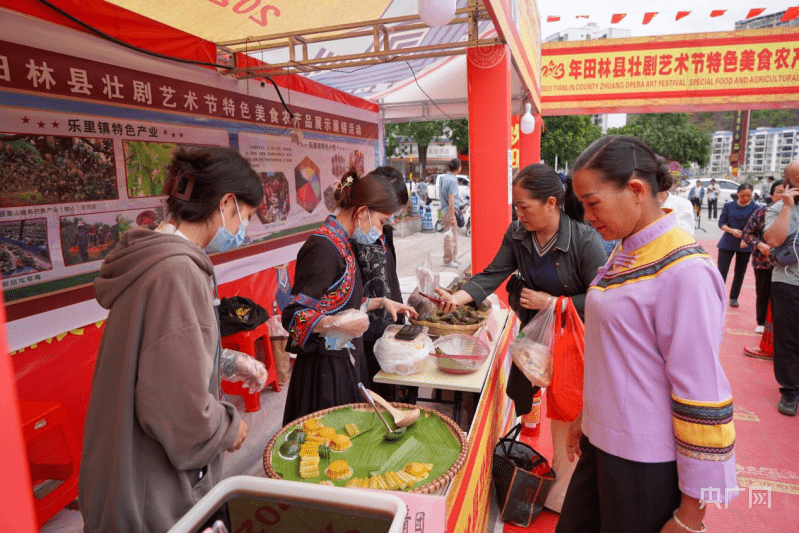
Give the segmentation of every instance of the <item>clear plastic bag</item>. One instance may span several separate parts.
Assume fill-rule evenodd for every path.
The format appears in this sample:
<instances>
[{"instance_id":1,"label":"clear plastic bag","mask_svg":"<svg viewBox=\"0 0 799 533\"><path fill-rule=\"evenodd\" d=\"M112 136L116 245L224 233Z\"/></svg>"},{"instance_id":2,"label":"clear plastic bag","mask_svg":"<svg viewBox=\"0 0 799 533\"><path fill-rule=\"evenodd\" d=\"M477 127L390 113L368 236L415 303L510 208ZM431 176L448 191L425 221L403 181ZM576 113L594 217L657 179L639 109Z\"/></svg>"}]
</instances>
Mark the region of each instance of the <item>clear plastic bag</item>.
<instances>
[{"instance_id":1,"label":"clear plastic bag","mask_svg":"<svg viewBox=\"0 0 799 533\"><path fill-rule=\"evenodd\" d=\"M439 274L433 270L430 256L429 253L423 264L416 269L418 286L419 291L423 294L434 296L436 295L435 289L439 287Z\"/></svg>"},{"instance_id":2,"label":"clear plastic bag","mask_svg":"<svg viewBox=\"0 0 799 533\"><path fill-rule=\"evenodd\" d=\"M419 335L411 341L395 340L396 334L402 329L402 325L392 325L387 327L382 337L377 340L374 349L375 356L382 370L388 373L395 373L401 375L407 375L419 372L423 362L433 350L433 342L427 334L428 328L424 327Z\"/></svg>"},{"instance_id":3,"label":"clear plastic bag","mask_svg":"<svg viewBox=\"0 0 799 533\"><path fill-rule=\"evenodd\" d=\"M276 314L270 318L267 322L270 337L274 338L277 337L288 337L289 335L288 331L283 327L280 314Z\"/></svg>"},{"instance_id":4,"label":"clear plastic bag","mask_svg":"<svg viewBox=\"0 0 799 533\"><path fill-rule=\"evenodd\" d=\"M553 372L553 353L556 299L552 299L548 305L540 310L520 332L510 345L509 350L513 361L531 382L540 387L547 387L551 384Z\"/></svg>"},{"instance_id":5,"label":"clear plastic bag","mask_svg":"<svg viewBox=\"0 0 799 533\"><path fill-rule=\"evenodd\" d=\"M321 335L325 340L325 348L329 350L340 350L346 348L355 348L351 341L355 338L362 336L369 326L369 318L365 310L348 309L334 315L328 315L332 320L326 322L323 328Z\"/></svg>"},{"instance_id":6,"label":"clear plastic bag","mask_svg":"<svg viewBox=\"0 0 799 533\"><path fill-rule=\"evenodd\" d=\"M418 286L411 294L408 299L408 304L415 309L418 314L418 320L424 320L434 314L437 308L435 304L429 299L423 296L420 292Z\"/></svg>"}]
</instances>

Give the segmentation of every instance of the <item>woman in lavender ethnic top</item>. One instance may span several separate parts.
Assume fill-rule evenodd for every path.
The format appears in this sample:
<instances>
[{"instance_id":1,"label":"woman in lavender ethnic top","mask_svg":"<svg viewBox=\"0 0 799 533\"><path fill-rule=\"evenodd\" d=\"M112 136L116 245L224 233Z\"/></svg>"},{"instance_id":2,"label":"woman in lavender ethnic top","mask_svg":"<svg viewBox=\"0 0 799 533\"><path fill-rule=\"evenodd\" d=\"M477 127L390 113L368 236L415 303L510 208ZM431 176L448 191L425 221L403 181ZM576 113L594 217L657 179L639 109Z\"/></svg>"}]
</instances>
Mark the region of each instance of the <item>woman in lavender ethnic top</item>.
<instances>
[{"instance_id":1,"label":"woman in lavender ethnic top","mask_svg":"<svg viewBox=\"0 0 799 533\"><path fill-rule=\"evenodd\" d=\"M574 163L574 189L585 207L585 217L606 240L623 239L605 266L601 268L588 290L585 311L586 335L584 409L570 429L567 453L580 456L556 528L557 533L597 531L640 533L703 531L704 501L725 501L737 496L734 453L733 408L730 387L718 360L724 317L724 284L708 253L678 224L673 214L662 212L655 195L671 183L666 161L636 138L608 136L593 143Z\"/></svg>"}]
</instances>

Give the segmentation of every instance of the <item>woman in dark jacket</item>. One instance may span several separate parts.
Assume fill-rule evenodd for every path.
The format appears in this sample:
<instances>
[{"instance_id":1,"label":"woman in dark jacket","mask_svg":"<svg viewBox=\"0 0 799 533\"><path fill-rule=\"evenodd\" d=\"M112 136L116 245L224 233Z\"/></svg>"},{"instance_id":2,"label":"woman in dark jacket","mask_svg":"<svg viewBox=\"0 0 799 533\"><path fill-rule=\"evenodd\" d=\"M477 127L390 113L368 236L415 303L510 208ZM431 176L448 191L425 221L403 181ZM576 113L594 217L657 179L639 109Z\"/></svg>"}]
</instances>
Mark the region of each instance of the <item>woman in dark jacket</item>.
<instances>
[{"instance_id":1,"label":"woman in dark jacket","mask_svg":"<svg viewBox=\"0 0 799 533\"><path fill-rule=\"evenodd\" d=\"M363 286L363 296L369 298L386 298L403 304L397 270L397 258L393 240L393 228L390 223L383 226L381 238L371 244L352 243L361 273ZM396 323L403 324L404 318L393 319L383 308L368 313L370 321L369 327L363 336L364 350L370 378L374 377L381 369L374 353L375 344L389 325ZM392 167L380 166L371 173L383 176L392 186L401 209L407 205L409 196L402 173ZM394 393L394 386L372 382L371 390L387 398L391 398Z\"/></svg>"},{"instance_id":2,"label":"woman in dark jacket","mask_svg":"<svg viewBox=\"0 0 799 533\"><path fill-rule=\"evenodd\" d=\"M607 259L602 243L596 231L580 222L582 215L579 203L573 194L570 179L564 185L559 175L551 168L542 164L533 164L522 169L514 180L512 194L518 220L512 222L492 263L482 272L474 276L461 290L450 296L444 291L438 291L441 298L450 302L443 309L448 310L473 301L478 304L497 289L511 274L519 276L525 286L518 297L518 306L513 306L524 326L534 313L559 296L569 296L582 317L587 289L597 272ZM537 390L514 363L511 369L506 392L514 401L517 415L527 414L532 408L532 398ZM547 504L550 509L559 510L574 464L566 462L560 469L567 468L562 474L554 465L565 450L555 446L557 457L553 461L553 467L558 474L558 481L551 491ZM552 420L553 442L563 437L564 443L570 421Z\"/></svg>"},{"instance_id":3,"label":"woman in dark jacket","mask_svg":"<svg viewBox=\"0 0 799 533\"><path fill-rule=\"evenodd\" d=\"M738 299L752 249L746 242L742 243L743 230L750 217L757 210L757 206L752 200L752 194L753 190L751 184L745 183L738 187L738 199L734 202L729 202L724 205L717 225L725 232L718 243L718 268L725 282L733 256L736 262L733 281L730 291L730 298L729 302L731 307L739 307Z\"/></svg>"}]
</instances>

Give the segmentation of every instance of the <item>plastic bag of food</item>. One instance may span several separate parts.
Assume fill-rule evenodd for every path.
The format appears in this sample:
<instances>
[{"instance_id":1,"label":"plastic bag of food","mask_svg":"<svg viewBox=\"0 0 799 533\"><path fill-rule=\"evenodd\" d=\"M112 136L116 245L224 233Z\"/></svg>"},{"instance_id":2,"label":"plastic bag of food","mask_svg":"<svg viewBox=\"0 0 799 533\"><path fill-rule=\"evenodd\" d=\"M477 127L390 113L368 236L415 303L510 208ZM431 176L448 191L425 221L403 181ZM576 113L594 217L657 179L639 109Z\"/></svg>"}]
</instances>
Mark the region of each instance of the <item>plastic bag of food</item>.
<instances>
[{"instance_id":1,"label":"plastic bag of food","mask_svg":"<svg viewBox=\"0 0 799 533\"><path fill-rule=\"evenodd\" d=\"M432 263L429 253L423 264L416 269L417 276L418 288L421 293L432 296L436 295L435 289L439 287L440 280L438 272L433 272Z\"/></svg>"},{"instance_id":2,"label":"plastic bag of food","mask_svg":"<svg viewBox=\"0 0 799 533\"><path fill-rule=\"evenodd\" d=\"M547 387L551 384L553 372L553 352L555 317L555 309L556 299L553 298L548 305L540 310L520 332L510 345L509 350L513 361L532 383L540 387Z\"/></svg>"},{"instance_id":3,"label":"plastic bag of food","mask_svg":"<svg viewBox=\"0 0 799 533\"><path fill-rule=\"evenodd\" d=\"M325 340L325 348L329 350L340 350L346 348L355 348L351 341L355 338L362 336L369 326L369 318L365 310L348 309L339 313L325 317L333 319L325 322L320 334Z\"/></svg>"},{"instance_id":4,"label":"plastic bag of food","mask_svg":"<svg viewBox=\"0 0 799 533\"><path fill-rule=\"evenodd\" d=\"M374 352L381 369L386 372L402 375L414 374L419 372L424 361L433 350L433 343L427 333L428 327L422 327L422 332L411 341L398 340L394 337L404 327L400 325L392 325L387 327L383 335L375 344Z\"/></svg>"}]
</instances>

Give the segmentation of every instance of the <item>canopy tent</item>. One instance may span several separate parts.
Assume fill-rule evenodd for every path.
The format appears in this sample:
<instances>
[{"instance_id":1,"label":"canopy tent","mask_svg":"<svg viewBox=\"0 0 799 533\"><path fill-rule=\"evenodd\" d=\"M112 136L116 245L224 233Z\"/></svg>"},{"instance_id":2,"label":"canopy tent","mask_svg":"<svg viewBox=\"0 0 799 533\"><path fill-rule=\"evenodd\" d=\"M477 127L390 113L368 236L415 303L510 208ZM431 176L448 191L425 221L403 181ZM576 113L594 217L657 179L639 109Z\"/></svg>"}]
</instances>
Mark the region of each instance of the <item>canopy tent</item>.
<instances>
[{"instance_id":1,"label":"canopy tent","mask_svg":"<svg viewBox=\"0 0 799 533\"><path fill-rule=\"evenodd\" d=\"M216 62L211 51L218 46L220 63L229 57L239 57L237 68L219 71L238 77L268 75L281 85L289 83L283 74L299 73L294 82L306 84L311 81L382 105L386 122L467 117L466 51L468 47L515 41L512 95L514 112L521 113L525 99L531 101L535 109L540 109L537 73L530 76L530 65L536 66L540 46L535 27L532 42L529 30L506 27L504 33L515 33L510 39L494 24L506 14L522 23L539 20L534 2L519 2L511 14L503 2L458 0L456 17L452 23L434 29L419 21L417 0L372 0L356 3L333 0L322 2L311 0L274 1L268 5L260 0L213 0L202 2L194 0L175 0L166 8L159 1L109 0L86 7L72 0L57 0L53 4L112 35L125 30L115 22L122 13L127 18L138 16L151 24L155 22L171 31L170 39L141 41L145 31L119 36L124 40L171 55L177 50L166 41L185 43L190 35L197 39L196 46L204 60ZM47 12L46 2L39 0L37 16ZM3 0L9 8L26 11L16 3ZM65 20L52 12L55 21Z\"/></svg>"}]
</instances>

